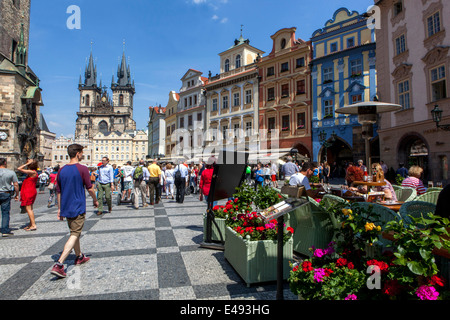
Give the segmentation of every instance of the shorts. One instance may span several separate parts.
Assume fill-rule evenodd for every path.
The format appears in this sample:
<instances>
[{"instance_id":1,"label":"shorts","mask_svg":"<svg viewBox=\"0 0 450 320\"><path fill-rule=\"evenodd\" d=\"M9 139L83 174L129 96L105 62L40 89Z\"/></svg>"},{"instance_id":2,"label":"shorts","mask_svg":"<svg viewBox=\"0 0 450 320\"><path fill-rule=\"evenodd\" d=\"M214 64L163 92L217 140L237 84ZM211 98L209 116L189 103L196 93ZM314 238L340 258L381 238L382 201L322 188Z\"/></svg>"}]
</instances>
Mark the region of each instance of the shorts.
<instances>
[{"instance_id":1,"label":"shorts","mask_svg":"<svg viewBox=\"0 0 450 320\"><path fill-rule=\"evenodd\" d=\"M133 189L133 182L131 181L124 181L124 190L129 190Z\"/></svg>"},{"instance_id":2,"label":"shorts","mask_svg":"<svg viewBox=\"0 0 450 320\"><path fill-rule=\"evenodd\" d=\"M68 224L70 231L70 235L80 237L82 230L84 225L85 219L86 214L82 214L74 218L67 218Z\"/></svg>"},{"instance_id":3,"label":"shorts","mask_svg":"<svg viewBox=\"0 0 450 320\"><path fill-rule=\"evenodd\" d=\"M276 176L277 175L271 175L271 179L273 182L277 181Z\"/></svg>"}]
</instances>

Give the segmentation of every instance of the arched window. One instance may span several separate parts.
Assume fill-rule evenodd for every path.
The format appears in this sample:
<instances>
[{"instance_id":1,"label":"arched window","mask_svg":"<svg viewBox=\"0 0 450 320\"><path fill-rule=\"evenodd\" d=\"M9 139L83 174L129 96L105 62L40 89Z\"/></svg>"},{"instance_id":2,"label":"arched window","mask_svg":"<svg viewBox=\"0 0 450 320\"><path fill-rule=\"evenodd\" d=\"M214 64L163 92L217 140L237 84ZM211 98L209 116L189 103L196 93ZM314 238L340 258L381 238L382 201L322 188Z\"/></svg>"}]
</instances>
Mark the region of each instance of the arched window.
<instances>
[{"instance_id":1,"label":"arched window","mask_svg":"<svg viewBox=\"0 0 450 320\"><path fill-rule=\"evenodd\" d=\"M236 68L240 68L241 66L241 57L242 56L238 55L236 57Z\"/></svg>"},{"instance_id":2,"label":"arched window","mask_svg":"<svg viewBox=\"0 0 450 320\"><path fill-rule=\"evenodd\" d=\"M109 132L108 131L108 125L106 121L101 121L99 124L99 131L103 133Z\"/></svg>"},{"instance_id":3,"label":"arched window","mask_svg":"<svg viewBox=\"0 0 450 320\"><path fill-rule=\"evenodd\" d=\"M224 71L227 72L228 72L230 68L230 64L229 59L227 59L225 60Z\"/></svg>"},{"instance_id":4,"label":"arched window","mask_svg":"<svg viewBox=\"0 0 450 320\"><path fill-rule=\"evenodd\" d=\"M119 97L119 104L121 107L124 103L124 98L123 94L120 94Z\"/></svg>"},{"instance_id":5,"label":"arched window","mask_svg":"<svg viewBox=\"0 0 450 320\"><path fill-rule=\"evenodd\" d=\"M90 97L91 96L87 95L85 97L85 102L86 104L84 105L89 106L90 106Z\"/></svg>"}]
</instances>

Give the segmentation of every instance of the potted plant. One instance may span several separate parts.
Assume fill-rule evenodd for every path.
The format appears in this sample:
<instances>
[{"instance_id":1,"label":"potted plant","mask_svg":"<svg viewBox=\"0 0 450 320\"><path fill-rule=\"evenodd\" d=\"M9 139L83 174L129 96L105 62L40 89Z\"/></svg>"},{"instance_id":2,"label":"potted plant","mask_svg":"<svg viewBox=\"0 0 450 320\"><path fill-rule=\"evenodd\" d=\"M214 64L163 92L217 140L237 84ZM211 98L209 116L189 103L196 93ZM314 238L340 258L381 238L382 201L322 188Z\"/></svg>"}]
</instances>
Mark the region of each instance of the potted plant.
<instances>
[{"instance_id":1,"label":"potted plant","mask_svg":"<svg viewBox=\"0 0 450 320\"><path fill-rule=\"evenodd\" d=\"M283 262L284 266L283 273L283 278L287 279L289 275L289 261L292 261L293 248L292 234L295 232L292 228L278 225L277 220L266 221L255 212L249 213L240 213L228 220L226 230L225 257L230 263L236 271L248 285L255 283L277 280L277 238L278 228L283 228Z\"/></svg>"}]
</instances>

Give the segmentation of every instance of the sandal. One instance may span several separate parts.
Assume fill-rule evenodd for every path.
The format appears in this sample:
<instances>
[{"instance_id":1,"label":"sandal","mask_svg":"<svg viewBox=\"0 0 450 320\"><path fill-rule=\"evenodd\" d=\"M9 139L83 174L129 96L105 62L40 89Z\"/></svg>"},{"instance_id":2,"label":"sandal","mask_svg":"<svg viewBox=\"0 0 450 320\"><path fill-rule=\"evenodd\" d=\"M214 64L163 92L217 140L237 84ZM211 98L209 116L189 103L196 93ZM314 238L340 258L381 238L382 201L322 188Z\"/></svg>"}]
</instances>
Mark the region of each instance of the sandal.
<instances>
[{"instance_id":1,"label":"sandal","mask_svg":"<svg viewBox=\"0 0 450 320\"><path fill-rule=\"evenodd\" d=\"M23 229L26 231L36 231L37 229L38 228L33 228L27 227Z\"/></svg>"}]
</instances>

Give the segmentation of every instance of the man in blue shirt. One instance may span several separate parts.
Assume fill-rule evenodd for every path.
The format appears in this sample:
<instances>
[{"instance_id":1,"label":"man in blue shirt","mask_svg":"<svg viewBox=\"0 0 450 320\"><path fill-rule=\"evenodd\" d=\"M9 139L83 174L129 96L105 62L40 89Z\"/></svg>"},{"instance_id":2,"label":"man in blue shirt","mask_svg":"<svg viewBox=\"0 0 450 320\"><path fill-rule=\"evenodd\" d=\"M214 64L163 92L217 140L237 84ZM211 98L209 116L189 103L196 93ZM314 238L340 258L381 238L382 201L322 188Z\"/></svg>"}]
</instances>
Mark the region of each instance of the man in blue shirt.
<instances>
[{"instance_id":1,"label":"man in blue shirt","mask_svg":"<svg viewBox=\"0 0 450 320\"><path fill-rule=\"evenodd\" d=\"M292 162L292 157L290 156L287 157L287 162L283 165L282 170L285 179L289 179L292 175L300 171L299 170L297 166L297 165Z\"/></svg>"},{"instance_id":2,"label":"man in blue shirt","mask_svg":"<svg viewBox=\"0 0 450 320\"><path fill-rule=\"evenodd\" d=\"M112 211L112 207L111 192L114 191L114 171L113 167L109 163L109 159L106 157L102 157L102 164L98 171L98 194L99 206L97 215L101 215L103 212L103 201L105 196L108 207L110 213Z\"/></svg>"},{"instance_id":3,"label":"man in blue shirt","mask_svg":"<svg viewBox=\"0 0 450 320\"><path fill-rule=\"evenodd\" d=\"M180 181L175 180L175 184L177 191L176 198L176 202L178 203L182 203L184 202L184 198L187 178L189 173L187 168L187 164L185 159L184 161L179 163L176 167L174 171L174 176L176 179L176 172L180 170L182 180Z\"/></svg>"},{"instance_id":4,"label":"man in blue shirt","mask_svg":"<svg viewBox=\"0 0 450 320\"><path fill-rule=\"evenodd\" d=\"M68 153L71 159L69 164L60 169L58 173L56 190L58 199L58 211L57 218L62 221L66 217L70 231L70 236L58 261L52 269L51 274L55 275L59 278L65 278L66 276L63 263L73 249L75 252L76 256L75 265L80 265L91 260L81 253L80 240L81 232L84 225L86 213L86 200L85 189L87 189L93 200L94 207L98 207L98 202L96 198L95 192L90 180L90 176L88 168L79 163L83 158L83 146L76 144L68 146Z\"/></svg>"}]
</instances>

